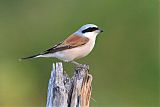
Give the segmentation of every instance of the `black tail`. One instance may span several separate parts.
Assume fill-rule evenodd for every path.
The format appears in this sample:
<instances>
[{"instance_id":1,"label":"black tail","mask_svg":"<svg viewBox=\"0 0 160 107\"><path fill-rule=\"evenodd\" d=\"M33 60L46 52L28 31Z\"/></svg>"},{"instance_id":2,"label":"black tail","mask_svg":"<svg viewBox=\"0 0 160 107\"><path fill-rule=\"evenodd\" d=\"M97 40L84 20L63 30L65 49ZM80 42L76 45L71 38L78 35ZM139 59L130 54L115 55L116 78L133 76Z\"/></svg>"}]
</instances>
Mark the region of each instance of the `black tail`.
<instances>
[{"instance_id":1,"label":"black tail","mask_svg":"<svg viewBox=\"0 0 160 107\"><path fill-rule=\"evenodd\" d=\"M18 60L22 60L35 58L39 55L41 54L35 54L37 55L33 55L28 57L21 58Z\"/></svg>"}]
</instances>

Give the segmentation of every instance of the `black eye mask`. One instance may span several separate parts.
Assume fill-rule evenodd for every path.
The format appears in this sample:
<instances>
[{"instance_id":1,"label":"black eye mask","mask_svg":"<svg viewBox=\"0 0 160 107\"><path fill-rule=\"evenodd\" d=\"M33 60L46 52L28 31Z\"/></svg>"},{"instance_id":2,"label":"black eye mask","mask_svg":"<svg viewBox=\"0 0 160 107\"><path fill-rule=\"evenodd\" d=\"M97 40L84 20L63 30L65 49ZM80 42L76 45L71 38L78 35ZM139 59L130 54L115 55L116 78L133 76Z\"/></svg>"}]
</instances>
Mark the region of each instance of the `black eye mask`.
<instances>
[{"instance_id":1,"label":"black eye mask","mask_svg":"<svg viewBox=\"0 0 160 107\"><path fill-rule=\"evenodd\" d=\"M98 30L98 28L96 27L90 27L82 31L82 33L91 32L96 31L94 30Z\"/></svg>"}]
</instances>

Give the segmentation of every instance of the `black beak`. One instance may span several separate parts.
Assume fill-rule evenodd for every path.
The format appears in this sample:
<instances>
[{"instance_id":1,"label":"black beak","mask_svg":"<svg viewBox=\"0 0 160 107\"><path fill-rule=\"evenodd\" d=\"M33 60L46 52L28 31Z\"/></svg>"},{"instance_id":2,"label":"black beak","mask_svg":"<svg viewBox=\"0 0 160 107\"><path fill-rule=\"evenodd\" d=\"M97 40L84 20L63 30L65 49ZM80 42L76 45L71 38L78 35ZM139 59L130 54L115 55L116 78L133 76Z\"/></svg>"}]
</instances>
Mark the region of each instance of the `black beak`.
<instances>
[{"instance_id":1,"label":"black beak","mask_svg":"<svg viewBox=\"0 0 160 107\"><path fill-rule=\"evenodd\" d=\"M101 28L100 30L99 28L100 32L104 32Z\"/></svg>"}]
</instances>

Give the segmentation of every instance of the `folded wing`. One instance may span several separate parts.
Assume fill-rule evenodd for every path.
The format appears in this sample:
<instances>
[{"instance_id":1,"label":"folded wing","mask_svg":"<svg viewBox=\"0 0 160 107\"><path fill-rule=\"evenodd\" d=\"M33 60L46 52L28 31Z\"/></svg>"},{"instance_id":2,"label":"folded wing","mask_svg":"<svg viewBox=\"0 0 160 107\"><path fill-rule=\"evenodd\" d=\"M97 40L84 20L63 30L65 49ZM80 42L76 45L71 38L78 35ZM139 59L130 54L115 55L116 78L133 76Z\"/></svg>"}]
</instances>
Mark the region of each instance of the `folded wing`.
<instances>
[{"instance_id":1,"label":"folded wing","mask_svg":"<svg viewBox=\"0 0 160 107\"><path fill-rule=\"evenodd\" d=\"M66 49L69 49L84 45L90 40L86 37L84 37L76 35L72 35L68 37L65 41L60 43L57 45L56 45L53 47L43 52L42 54L46 54L53 53L60 51L62 51Z\"/></svg>"}]
</instances>

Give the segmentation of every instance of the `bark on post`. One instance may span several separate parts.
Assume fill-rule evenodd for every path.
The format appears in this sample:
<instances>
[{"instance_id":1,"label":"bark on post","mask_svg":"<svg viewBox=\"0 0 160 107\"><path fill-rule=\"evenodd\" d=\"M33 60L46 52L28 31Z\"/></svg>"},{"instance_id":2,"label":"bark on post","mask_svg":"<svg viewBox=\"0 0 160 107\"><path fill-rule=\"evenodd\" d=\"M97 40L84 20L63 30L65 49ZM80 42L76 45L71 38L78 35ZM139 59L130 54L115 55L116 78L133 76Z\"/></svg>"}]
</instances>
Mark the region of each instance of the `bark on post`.
<instances>
[{"instance_id":1,"label":"bark on post","mask_svg":"<svg viewBox=\"0 0 160 107\"><path fill-rule=\"evenodd\" d=\"M58 63L54 64L53 62L53 68L51 74L50 81L49 79L48 89L47 102L46 107L89 107L89 105L91 94L92 89L91 84L92 80L92 76L93 75L89 74L89 66L84 64L85 65L80 66L75 68L74 74L72 78L67 77L69 76L64 72L63 73L63 68L62 63Z\"/></svg>"}]
</instances>

